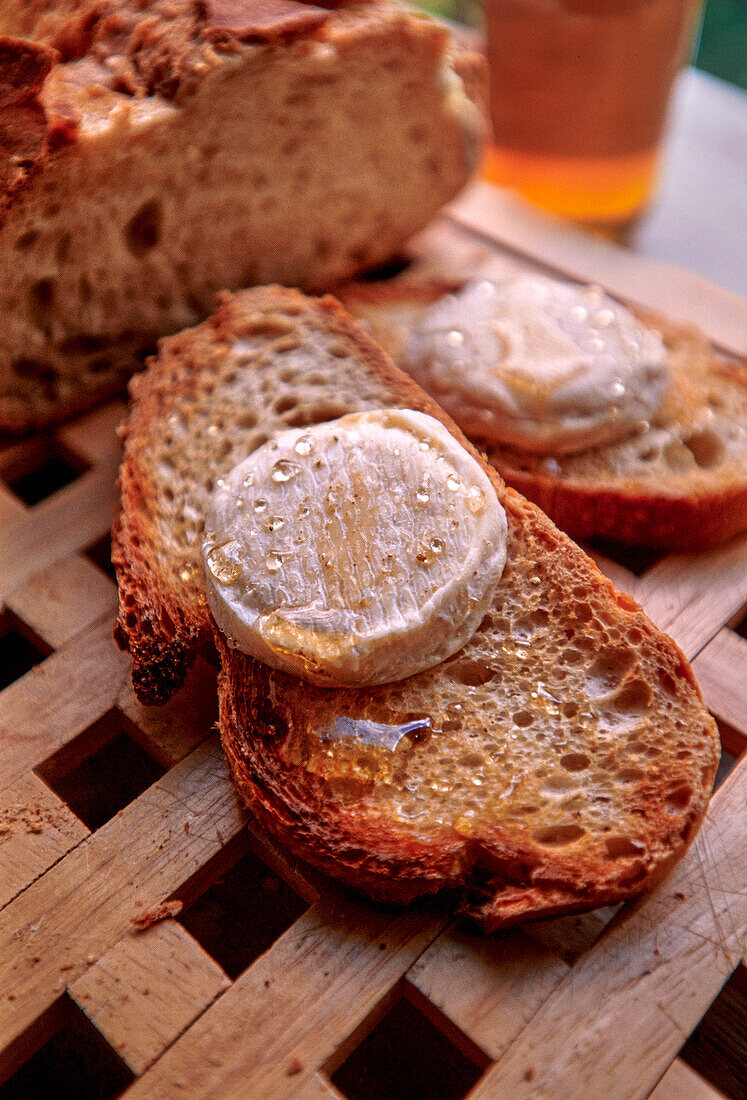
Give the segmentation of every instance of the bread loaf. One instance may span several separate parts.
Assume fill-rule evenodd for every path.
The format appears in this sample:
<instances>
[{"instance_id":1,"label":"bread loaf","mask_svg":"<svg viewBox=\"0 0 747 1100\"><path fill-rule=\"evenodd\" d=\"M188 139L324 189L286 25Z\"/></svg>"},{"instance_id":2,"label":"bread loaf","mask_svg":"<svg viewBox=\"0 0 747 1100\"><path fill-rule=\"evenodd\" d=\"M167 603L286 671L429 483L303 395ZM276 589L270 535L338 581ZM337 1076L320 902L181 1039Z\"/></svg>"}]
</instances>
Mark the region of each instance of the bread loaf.
<instances>
[{"instance_id":1,"label":"bread loaf","mask_svg":"<svg viewBox=\"0 0 747 1100\"><path fill-rule=\"evenodd\" d=\"M474 61L454 50L447 30L386 0L322 7L290 0L98 0L30 4L4 1L0 5L3 67L0 101L0 431L19 431L60 418L118 389L159 337L206 317L216 291L275 280L307 288L320 287L386 260L464 184L477 160L482 123L457 71L474 81Z\"/></svg>"},{"instance_id":2,"label":"bread loaf","mask_svg":"<svg viewBox=\"0 0 747 1100\"><path fill-rule=\"evenodd\" d=\"M132 652L134 685L143 702L160 702L176 689L196 651L216 646L221 658L219 727L235 784L258 819L294 852L349 884L380 898L400 902L451 887L484 928L620 901L649 887L684 853L703 817L718 758L718 738L687 663L675 643L654 627L631 598L617 593L584 553L483 463L508 517L508 559L488 612L473 637L452 658L405 680L363 688L318 688L233 650L210 619L200 550L207 504L218 480L281 428L308 426L361 410L409 408L435 417L479 460L458 429L330 298L314 300L281 288L260 288L221 298L219 309L205 325L163 341L158 356L131 384L133 404L123 428L122 499L112 545L121 598L117 637Z\"/></svg>"}]
</instances>

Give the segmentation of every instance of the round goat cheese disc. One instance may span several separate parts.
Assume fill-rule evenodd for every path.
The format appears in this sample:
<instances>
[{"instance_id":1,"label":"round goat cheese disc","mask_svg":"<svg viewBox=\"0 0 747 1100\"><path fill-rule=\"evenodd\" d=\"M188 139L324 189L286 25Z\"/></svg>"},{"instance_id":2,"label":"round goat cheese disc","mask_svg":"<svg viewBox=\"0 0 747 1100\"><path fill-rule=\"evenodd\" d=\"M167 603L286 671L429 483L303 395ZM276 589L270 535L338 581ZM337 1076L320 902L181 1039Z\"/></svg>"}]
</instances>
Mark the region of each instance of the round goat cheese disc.
<instances>
[{"instance_id":1,"label":"round goat cheese disc","mask_svg":"<svg viewBox=\"0 0 747 1100\"><path fill-rule=\"evenodd\" d=\"M670 381L665 348L659 333L646 327L629 311L595 287L576 286L536 275L518 275L497 283L485 280L468 283L458 294L445 296L433 305L405 343L401 364L454 418L469 435L542 454L574 453L624 438L645 427L660 407Z\"/></svg>"},{"instance_id":2,"label":"round goat cheese disc","mask_svg":"<svg viewBox=\"0 0 747 1100\"><path fill-rule=\"evenodd\" d=\"M406 410L377 410L278 435L223 476L212 494L206 522L203 550L209 604L216 622L230 644L272 666L322 685L368 685L402 679L444 661L472 636L490 605L506 561L507 525L505 513L487 473L438 420L424 414Z\"/></svg>"}]
</instances>

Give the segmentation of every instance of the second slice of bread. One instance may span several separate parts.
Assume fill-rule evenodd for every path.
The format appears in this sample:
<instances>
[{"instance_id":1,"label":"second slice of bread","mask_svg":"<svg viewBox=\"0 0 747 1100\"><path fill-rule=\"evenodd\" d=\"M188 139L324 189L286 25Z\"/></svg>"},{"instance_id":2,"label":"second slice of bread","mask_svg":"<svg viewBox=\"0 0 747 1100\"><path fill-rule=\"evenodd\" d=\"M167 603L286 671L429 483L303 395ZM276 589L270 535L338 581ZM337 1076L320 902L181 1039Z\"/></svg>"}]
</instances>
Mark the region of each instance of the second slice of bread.
<instances>
[{"instance_id":1,"label":"second slice of bread","mask_svg":"<svg viewBox=\"0 0 747 1100\"><path fill-rule=\"evenodd\" d=\"M609 445L599 445L573 455L538 455L510 445L486 442L481 436L480 422L465 419L460 425L507 482L541 507L561 529L577 539L597 537L672 550L700 550L718 545L747 530L747 363L717 355L700 331L668 323L664 318L634 310L641 320L660 331L666 345L672 380L664 404L645 431ZM408 334L419 324L429 306L459 285L406 277L385 282L349 284L335 291L351 314L367 327L397 363L400 359Z\"/></svg>"},{"instance_id":2,"label":"second slice of bread","mask_svg":"<svg viewBox=\"0 0 747 1100\"><path fill-rule=\"evenodd\" d=\"M319 689L230 649L219 633L221 735L234 780L255 815L294 852L342 880L381 898L401 902L448 887L463 890L464 904L488 929L525 919L618 901L650 886L683 854L703 817L718 758L718 737L687 663L674 642L655 628L631 599L616 592L590 560L541 513L489 472L508 517L508 561L491 608L468 645L443 664L400 682L364 689ZM177 687L198 649L212 646L214 629L206 604L200 549L206 502L216 480L283 426L308 426L352 411L386 407L412 408L435 416L472 452L458 429L330 299L313 300L279 287L226 295L209 323L162 342L160 355L132 385L133 406L123 430L122 502L114 533L113 557L120 587L119 641L132 652L134 684L143 702L161 702Z\"/></svg>"}]
</instances>

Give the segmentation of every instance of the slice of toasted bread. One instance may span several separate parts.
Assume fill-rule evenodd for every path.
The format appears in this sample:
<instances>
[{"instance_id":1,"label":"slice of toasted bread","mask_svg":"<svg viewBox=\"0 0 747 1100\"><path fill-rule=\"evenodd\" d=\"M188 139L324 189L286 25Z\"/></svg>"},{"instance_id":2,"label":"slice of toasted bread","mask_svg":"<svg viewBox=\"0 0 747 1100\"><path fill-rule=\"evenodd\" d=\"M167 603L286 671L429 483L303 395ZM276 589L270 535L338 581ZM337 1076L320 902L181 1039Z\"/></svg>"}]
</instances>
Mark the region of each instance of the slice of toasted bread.
<instances>
[{"instance_id":1,"label":"slice of toasted bread","mask_svg":"<svg viewBox=\"0 0 747 1100\"><path fill-rule=\"evenodd\" d=\"M747 362L717 356L699 331L675 326L660 317L633 310L643 321L661 332L667 348L672 380L666 401L646 432L613 444L597 446L575 455L544 456L482 439L479 421L460 420L461 427L511 485L537 504L572 538L603 537L623 542L675 550L697 550L717 546L747 529ZM335 292L352 315L367 326L380 344L399 363L407 336L437 299L455 289L455 285L407 277L380 283L356 283L339 288Z\"/></svg>"},{"instance_id":2,"label":"slice of toasted bread","mask_svg":"<svg viewBox=\"0 0 747 1100\"><path fill-rule=\"evenodd\" d=\"M219 687L223 743L235 782L260 821L296 853L344 881L381 898L400 902L448 887L463 889L466 906L488 930L511 922L618 901L650 886L683 854L703 817L718 758L718 738L687 663L674 642L655 628L631 599L616 592L588 558L535 507L510 489L486 466L508 518L508 560L490 611L469 643L445 663L406 680L365 689L320 689L232 650L215 631L223 668ZM132 650L135 688L145 702L161 701L177 686L194 652L212 636L199 548L205 507L214 482L282 426L305 426L365 408L412 408L435 416L477 457L458 429L330 298L314 300L278 287L224 295L217 313L203 326L164 341L149 370L132 382L133 406L123 429L122 502L114 533L113 557L120 587L119 641Z\"/></svg>"},{"instance_id":3,"label":"slice of toasted bread","mask_svg":"<svg viewBox=\"0 0 747 1100\"><path fill-rule=\"evenodd\" d=\"M81 0L62 2L6 0L0 6L0 268L0 431L20 431L59 419L120 388L158 338L208 316L216 290L276 281L316 289L387 260L466 183L479 158L483 121L462 80L474 88L479 61L457 48L447 29L385 0L315 5L294 0Z\"/></svg>"}]
</instances>

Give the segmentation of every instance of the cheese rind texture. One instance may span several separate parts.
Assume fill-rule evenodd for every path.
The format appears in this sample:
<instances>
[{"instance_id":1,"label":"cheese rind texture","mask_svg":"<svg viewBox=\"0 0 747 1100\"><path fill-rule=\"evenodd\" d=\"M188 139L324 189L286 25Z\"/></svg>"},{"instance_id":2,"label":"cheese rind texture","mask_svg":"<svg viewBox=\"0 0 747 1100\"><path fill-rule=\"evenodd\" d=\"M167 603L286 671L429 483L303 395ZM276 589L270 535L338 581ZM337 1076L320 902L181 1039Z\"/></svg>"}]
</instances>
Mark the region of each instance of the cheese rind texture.
<instances>
[{"instance_id":1,"label":"cheese rind texture","mask_svg":"<svg viewBox=\"0 0 747 1100\"><path fill-rule=\"evenodd\" d=\"M470 639L491 603L506 561L507 525L505 513L487 473L437 419L407 410L377 410L278 435L221 478L212 494L206 520L203 550L209 604L215 620L231 645L268 664L324 686L368 685L403 679L442 662Z\"/></svg>"},{"instance_id":2,"label":"cheese rind texture","mask_svg":"<svg viewBox=\"0 0 747 1100\"><path fill-rule=\"evenodd\" d=\"M406 341L401 364L471 434L492 443L503 443L541 454L569 454L617 441L645 429L662 404L669 380L666 352L661 336L596 287L576 286L536 275L518 275L499 282L473 281L455 295L448 295L436 302Z\"/></svg>"}]
</instances>

